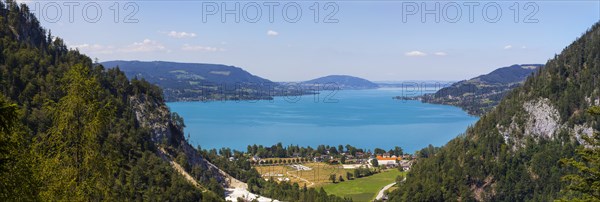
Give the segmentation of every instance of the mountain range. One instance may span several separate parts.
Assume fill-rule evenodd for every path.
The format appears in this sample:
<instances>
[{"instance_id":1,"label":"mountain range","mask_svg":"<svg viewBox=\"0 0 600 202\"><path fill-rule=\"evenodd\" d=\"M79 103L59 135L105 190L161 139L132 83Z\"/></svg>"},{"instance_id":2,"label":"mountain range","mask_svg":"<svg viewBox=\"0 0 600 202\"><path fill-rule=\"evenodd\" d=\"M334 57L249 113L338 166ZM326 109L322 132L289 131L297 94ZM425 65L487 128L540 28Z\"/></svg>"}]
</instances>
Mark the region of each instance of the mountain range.
<instances>
[{"instance_id":1,"label":"mountain range","mask_svg":"<svg viewBox=\"0 0 600 202\"><path fill-rule=\"evenodd\" d=\"M210 100L244 100L273 99L273 96L310 94L323 90L350 89L368 89L377 88L378 85L365 79L351 76L341 75L332 75L302 82L273 82L269 80L252 74L238 67L218 64L188 63L183 63L160 61L124 61L121 60L101 62L103 66L117 68L125 73L128 78L136 78L143 79L162 88L166 101L187 101Z\"/></svg>"},{"instance_id":2,"label":"mountain range","mask_svg":"<svg viewBox=\"0 0 600 202\"><path fill-rule=\"evenodd\" d=\"M365 79L352 76L344 75L330 75L306 81L300 83L303 85L316 87L319 86L327 88L332 88L345 90L346 89L370 89L379 88L378 84L376 84L370 81Z\"/></svg>"},{"instance_id":3,"label":"mountain range","mask_svg":"<svg viewBox=\"0 0 600 202\"><path fill-rule=\"evenodd\" d=\"M434 93L429 94L425 94L421 96L408 98L409 99L417 99L427 103L444 104L456 106L460 107L464 110L473 115L483 115L499 103L504 96L513 89L519 86L525 81L527 77L532 75L544 66L540 64L528 64L518 65L516 64L506 67L499 68L487 74L478 76L474 78L457 82L449 86L440 89Z\"/></svg>"},{"instance_id":4,"label":"mountain range","mask_svg":"<svg viewBox=\"0 0 600 202\"><path fill-rule=\"evenodd\" d=\"M271 97L267 91L271 88L276 88L278 84L266 79L253 75L246 71L238 67L216 64L188 63L183 63L160 61L142 62L144 61L107 61L100 64L109 67L117 67L126 74L128 78L137 78L144 79L163 88L165 99L169 101L206 100L215 99L270 99Z\"/></svg>"}]
</instances>

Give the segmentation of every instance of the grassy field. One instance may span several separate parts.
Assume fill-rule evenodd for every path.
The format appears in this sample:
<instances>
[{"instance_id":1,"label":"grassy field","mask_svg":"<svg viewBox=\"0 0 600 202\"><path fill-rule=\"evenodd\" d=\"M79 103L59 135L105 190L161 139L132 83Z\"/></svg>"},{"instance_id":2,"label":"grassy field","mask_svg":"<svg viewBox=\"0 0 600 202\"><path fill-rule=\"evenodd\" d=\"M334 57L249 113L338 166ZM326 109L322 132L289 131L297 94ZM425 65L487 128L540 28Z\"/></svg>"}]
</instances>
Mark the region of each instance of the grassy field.
<instances>
[{"instance_id":1,"label":"grassy field","mask_svg":"<svg viewBox=\"0 0 600 202\"><path fill-rule=\"evenodd\" d=\"M355 201L359 202L363 202L370 201L375 198L376 194L386 185L393 183L398 175L405 175L405 173L400 171L396 169L392 169L387 171L367 177L357 179L334 184L327 184L323 186L327 193L332 194L343 197L351 197Z\"/></svg>"},{"instance_id":2,"label":"grassy field","mask_svg":"<svg viewBox=\"0 0 600 202\"><path fill-rule=\"evenodd\" d=\"M275 179L280 178L289 178L292 183L297 182L301 187L305 184L310 187L315 186L321 186L325 184L331 183L328 177L332 174L336 174L339 178L340 174L345 180L346 176L346 172L353 173L353 170L349 169L347 170L343 169L341 165L330 165L323 163L304 163L303 165L312 169L310 170L303 170L299 171L295 169L288 165L264 166L256 166L257 171L265 178L269 178L269 176L273 176Z\"/></svg>"}]
</instances>

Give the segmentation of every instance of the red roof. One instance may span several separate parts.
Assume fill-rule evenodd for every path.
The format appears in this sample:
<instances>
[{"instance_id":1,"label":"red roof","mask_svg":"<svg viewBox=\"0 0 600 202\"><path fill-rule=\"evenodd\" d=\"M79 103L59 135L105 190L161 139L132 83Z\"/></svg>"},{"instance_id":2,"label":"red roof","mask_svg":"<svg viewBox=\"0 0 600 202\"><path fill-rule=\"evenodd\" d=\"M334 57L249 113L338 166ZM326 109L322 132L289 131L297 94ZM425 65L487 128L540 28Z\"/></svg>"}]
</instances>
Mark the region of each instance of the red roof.
<instances>
[{"instance_id":1,"label":"red roof","mask_svg":"<svg viewBox=\"0 0 600 202\"><path fill-rule=\"evenodd\" d=\"M382 156L377 156L376 159L379 160L401 160L401 158L399 157L393 158L395 157L389 157L385 158Z\"/></svg>"}]
</instances>

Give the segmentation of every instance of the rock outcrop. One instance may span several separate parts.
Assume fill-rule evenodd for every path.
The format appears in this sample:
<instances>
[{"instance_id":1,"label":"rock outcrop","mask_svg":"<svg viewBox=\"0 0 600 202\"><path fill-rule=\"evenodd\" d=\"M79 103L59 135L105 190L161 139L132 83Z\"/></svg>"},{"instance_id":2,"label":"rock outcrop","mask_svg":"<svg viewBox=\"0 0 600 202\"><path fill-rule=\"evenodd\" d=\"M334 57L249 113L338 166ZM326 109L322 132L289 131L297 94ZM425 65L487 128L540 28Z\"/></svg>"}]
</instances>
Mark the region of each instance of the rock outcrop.
<instances>
[{"instance_id":1,"label":"rock outcrop","mask_svg":"<svg viewBox=\"0 0 600 202\"><path fill-rule=\"evenodd\" d=\"M202 170L207 170L216 175L211 177L215 179L225 187L229 186L229 181L227 180L227 176L223 175L219 169L214 166L200 155L197 150L184 139L183 127L175 123L172 119L171 112L163 101L159 100L151 99L147 96L132 96L129 98L131 104L135 110L136 119L141 126L149 129L152 134L152 141L161 148L163 153L168 153L168 156L175 156L180 153L184 153L191 167L194 166L198 166L202 168ZM164 150L163 147L169 148Z\"/></svg>"}]
</instances>

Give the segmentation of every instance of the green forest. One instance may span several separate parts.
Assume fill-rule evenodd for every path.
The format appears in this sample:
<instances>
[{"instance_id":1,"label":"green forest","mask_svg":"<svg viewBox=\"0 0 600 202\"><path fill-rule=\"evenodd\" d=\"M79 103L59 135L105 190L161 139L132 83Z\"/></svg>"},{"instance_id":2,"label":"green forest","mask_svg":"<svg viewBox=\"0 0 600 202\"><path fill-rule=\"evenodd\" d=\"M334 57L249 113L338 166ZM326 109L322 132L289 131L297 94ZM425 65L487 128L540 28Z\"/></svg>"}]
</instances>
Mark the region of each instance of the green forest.
<instances>
[{"instance_id":1,"label":"green forest","mask_svg":"<svg viewBox=\"0 0 600 202\"><path fill-rule=\"evenodd\" d=\"M599 163L600 151L597 146L599 139L597 134L590 137L575 130L576 126L587 126L597 131L600 127L600 117L595 106L600 94L598 82L600 75L600 23L596 23L592 28L548 62L543 68L527 79L523 85L510 92L491 112L483 115L479 121L462 135L454 139L425 158L418 161L399 188L390 194L390 201L537 201L570 200L599 201L600 180ZM532 112L531 103L546 102L550 106L554 106L557 113L555 120L560 124L555 133L547 137L531 132L535 125L534 113L543 114L555 111L548 107Z\"/></svg>"},{"instance_id":2,"label":"green forest","mask_svg":"<svg viewBox=\"0 0 600 202\"><path fill-rule=\"evenodd\" d=\"M1 152L0 171L0 201L28 201L47 200L51 201L122 200L155 200L160 201L213 199L219 201L221 197L209 191L203 191L194 187L173 171L170 166L156 155L156 146L151 140L151 134L148 128L140 127L130 103L130 97L148 97L158 102L162 101L160 89L143 80L129 80L117 69L106 69L100 65L93 64L91 59L75 50L69 50L62 39L54 36L40 26L38 21L25 5L18 6L14 1L0 2L0 92L1 116L0 147Z\"/></svg>"}]
</instances>

